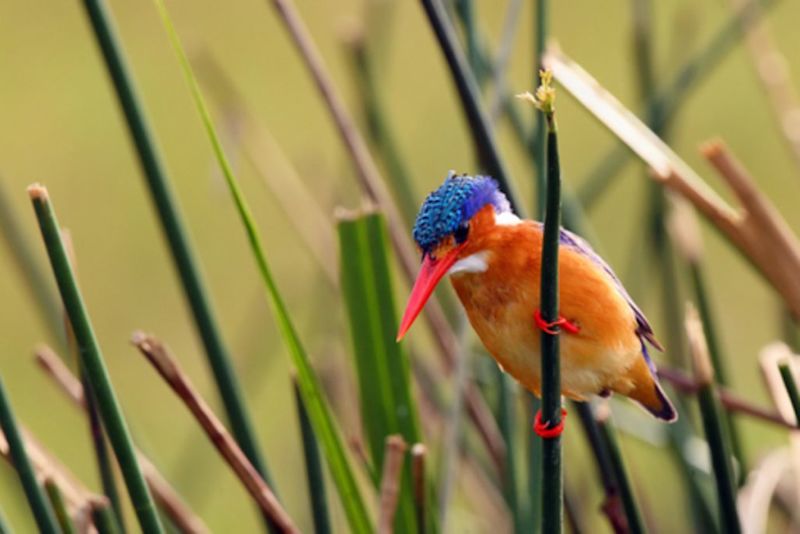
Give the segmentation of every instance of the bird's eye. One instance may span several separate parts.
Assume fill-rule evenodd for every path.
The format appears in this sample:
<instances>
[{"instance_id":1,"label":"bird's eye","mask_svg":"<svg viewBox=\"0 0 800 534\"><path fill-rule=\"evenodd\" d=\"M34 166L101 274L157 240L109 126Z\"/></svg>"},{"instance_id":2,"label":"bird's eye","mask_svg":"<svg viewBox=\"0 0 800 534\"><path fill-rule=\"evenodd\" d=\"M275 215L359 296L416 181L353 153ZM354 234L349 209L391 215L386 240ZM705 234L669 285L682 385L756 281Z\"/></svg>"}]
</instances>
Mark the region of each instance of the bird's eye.
<instances>
[{"instance_id":1,"label":"bird's eye","mask_svg":"<svg viewBox=\"0 0 800 534\"><path fill-rule=\"evenodd\" d=\"M455 242L459 245L465 242L468 236L469 232L469 224L463 224L457 228L453 234Z\"/></svg>"}]
</instances>

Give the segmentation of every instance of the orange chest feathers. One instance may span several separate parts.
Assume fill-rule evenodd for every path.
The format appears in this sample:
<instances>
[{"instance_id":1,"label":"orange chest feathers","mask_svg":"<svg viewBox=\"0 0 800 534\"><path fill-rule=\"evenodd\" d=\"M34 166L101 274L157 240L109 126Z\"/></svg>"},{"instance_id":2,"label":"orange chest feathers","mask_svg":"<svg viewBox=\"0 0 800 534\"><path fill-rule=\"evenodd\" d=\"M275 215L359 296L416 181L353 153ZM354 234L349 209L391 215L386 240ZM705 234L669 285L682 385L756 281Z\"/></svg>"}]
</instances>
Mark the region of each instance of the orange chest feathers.
<instances>
[{"instance_id":1,"label":"orange chest feathers","mask_svg":"<svg viewBox=\"0 0 800 534\"><path fill-rule=\"evenodd\" d=\"M482 248L487 268L481 272L460 273L451 276L452 283L479 338L499 364L530 390L539 391L539 369L540 333L534 323L534 314L539 306L542 237L540 227L530 222L523 222L515 226L499 228L483 238ZM620 373L624 372L641 353L633 311L617 290L609 275L587 257L568 247L562 246L559 252L559 314L581 327L578 334L562 333L561 344L562 371L565 393L578 398L602 390Z\"/></svg>"}]
</instances>

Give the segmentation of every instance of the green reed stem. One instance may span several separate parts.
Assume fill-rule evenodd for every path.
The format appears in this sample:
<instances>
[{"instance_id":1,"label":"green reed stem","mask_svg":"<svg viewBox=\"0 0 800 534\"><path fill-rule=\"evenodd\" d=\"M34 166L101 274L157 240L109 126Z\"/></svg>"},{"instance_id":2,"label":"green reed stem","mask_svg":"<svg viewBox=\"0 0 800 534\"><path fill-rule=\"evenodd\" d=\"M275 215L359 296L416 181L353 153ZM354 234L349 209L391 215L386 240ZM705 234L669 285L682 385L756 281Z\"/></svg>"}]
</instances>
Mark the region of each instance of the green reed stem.
<instances>
[{"instance_id":1,"label":"green reed stem","mask_svg":"<svg viewBox=\"0 0 800 534\"><path fill-rule=\"evenodd\" d=\"M715 372L717 383L723 387L730 386L729 374L727 367L727 360L724 356L719 339L715 322L701 264L696 260L690 260L689 266L691 281L697 301L698 310L705 334L709 353ZM736 458L739 467L737 485L741 486L745 481L747 470L743 450L740 430L735 417L724 409L721 414L726 432L728 433L734 458Z\"/></svg>"},{"instance_id":2,"label":"green reed stem","mask_svg":"<svg viewBox=\"0 0 800 534\"><path fill-rule=\"evenodd\" d=\"M154 0L157 9L182 71L224 177L247 235L248 241L265 288L267 298L273 310L278 329L295 366L302 396L315 432L323 448L332 477L340 493L341 501L350 525L350 531L358 534L372 531L372 526L345 451L344 444L324 396L324 392L305 351L270 269L257 225L225 153L204 99L163 0Z\"/></svg>"},{"instance_id":3,"label":"green reed stem","mask_svg":"<svg viewBox=\"0 0 800 534\"><path fill-rule=\"evenodd\" d=\"M557 131L552 103L549 109L544 110L547 128L547 169L546 208L544 216L544 230L542 250L540 311L544 322L555 322L558 318L558 264L561 198L561 182ZM563 522L563 484L561 436L543 440L542 463L542 499L541 532L551 534L561 533ZM542 419L550 428L561 423L561 410L560 343L558 333L552 334L541 331L541 377Z\"/></svg>"},{"instance_id":4,"label":"green reed stem","mask_svg":"<svg viewBox=\"0 0 800 534\"><path fill-rule=\"evenodd\" d=\"M57 484L51 479L47 478L44 482L44 486L48 499L59 525L62 534L74 534L75 530L70 517L67 511L63 496Z\"/></svg>"},{"instance_id":5,"label":"green reed stem","mask_svg":"<svg viewBox=\"0 0 800 534\"><path fill-rule=\"evenodd\" d=\"M104 0L84 0L84 5L111 78L154 203L155 207L187 300L192 312L197 331L202 341L210 368L234 436L244 452L271 488L275 488L265 464L260 454L254 431L249 419L239 384L235 375L231 360L227 352L194 256L178 207L171 190L170 181L128 68L121 44Z\"/></svg>"},{"instance_id":6,"label":"green reed stem","mask_svg":"<svg viewBox=\"0 0 800 534\"><path fill-rule=\"evenodd\" d=\"M800 394L793 374L789 364L784 362L779 364L780 373L790 399L796 418L797 426L800 427Z\"/></svg>"},{"instance_id":7,"label":"green reed stem","mask_svg":"<svg viewBox=\"0 0 800 534\"><path fill-rule=\"evenodd\" d=\"M601 418L598 422L609 458L614 474L624 510L627 518L627 529L630 534L641 534L647 532L636 500L631 482L624 463L616 433L613 426L609 425L607 418Z\"/></svg>"},{"instance_id":8,"label":"green reed stem","mask_svg":"<svg viewBox=\"0 0 800 534\"><path fill-rule=\"evenodd\" d=\"M23 442L20 431L6 394L5 387L2 380L0 380L0 425L8 445L10 458L19 477L28 502L40 532L47 534L58 534L59 530L57 521L41 487L37 481Z\"/></svg>"},{"instance_id":9,"label":"green reed stem","mask_svg":"<svg viewBox=\"0 0 800 534\"><path fill-rule=\"evenodd\" d=\"M97 405L85 372L81 369L81 381L85 394L86 412L88 417L90 434L104 495L109 499L112 510L117 517L122 531L124 532L122 508L116 480L108 450L100 416Z\"/></svg>"},{"instance_id":10,"label":"green reed stem","mask_svg":"<svg viewBox=\"0 0 800 534\"><path fill-rule=\"evenodd\" d=\"M502 190L506 193L514 211L522 217L525 209L516 202L518 195L514 194L514 188L509 174L499 155L499 150L487 116L482 105L478 86L456 37L455 31L440 0L421 0L427 16L438 42L448 64L470 127L469 129L481 167L497 180Z\"/></svg>"},{"instance_id":11,"label":"green reed stem","mask_svg":"<svg viewBox=\"0 0 800 534\"><path fill-rule=\"evenodd\" d=\"M55 212L44 187L35 185L28 188L57 284L78 345L81 362L98 405L103 422L116 456L142 529L146 534L163 532L151 495L142 476L131 441L129 432L116 396L98 343L62 240Z\"/></svg>"},{"instance_id":12,"label":"green reed stem","mask_svg":"<svg viewBox=\"0 0 800 534\"><path fill-rule=\"evenodd\" d=\"M99 534L120 534L119 526L112 508L108 502L99 499L97 502L93 502L91 506L91 512L93 521L98 533Z\"/></svg>"},{"instance_id":13,"label":"green reed stem","mask_svg":"<svg viewBox=\"0 0 800 534\"><path fill-rule=\"evenodd\" d=\"M315 534L327 534L332 532L328 508L323 468L318 445L307 411L303 402L300 388L295 377L293 383L293 389L302 438L308 488Z\"/></svg>"}]
</instances>

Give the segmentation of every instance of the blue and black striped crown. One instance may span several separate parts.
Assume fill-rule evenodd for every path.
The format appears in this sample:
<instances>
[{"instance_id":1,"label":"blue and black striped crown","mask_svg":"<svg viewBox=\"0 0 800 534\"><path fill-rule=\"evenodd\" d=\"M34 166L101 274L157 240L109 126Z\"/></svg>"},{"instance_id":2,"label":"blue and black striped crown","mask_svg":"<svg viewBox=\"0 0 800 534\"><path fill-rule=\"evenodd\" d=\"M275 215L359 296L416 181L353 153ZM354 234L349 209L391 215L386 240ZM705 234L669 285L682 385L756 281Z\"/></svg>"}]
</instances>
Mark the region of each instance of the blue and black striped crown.
<instances>
[{"instance_id":1,"label":"blue and black striped crown","mask_svg":"<svg viewBox=\"0 0 800 534\"><path fill-rule=\"evenodd\" d=\"M445 237L455 232L460 226L465 224L484 206L491 204L499 214L510 210L509 202L499 189L496 181L489 176L480 176L456 175L452 170L443 184L426 198L417 217L413 231L413 237L420 248L426 253Z\"/></svg>"}]
</instances>

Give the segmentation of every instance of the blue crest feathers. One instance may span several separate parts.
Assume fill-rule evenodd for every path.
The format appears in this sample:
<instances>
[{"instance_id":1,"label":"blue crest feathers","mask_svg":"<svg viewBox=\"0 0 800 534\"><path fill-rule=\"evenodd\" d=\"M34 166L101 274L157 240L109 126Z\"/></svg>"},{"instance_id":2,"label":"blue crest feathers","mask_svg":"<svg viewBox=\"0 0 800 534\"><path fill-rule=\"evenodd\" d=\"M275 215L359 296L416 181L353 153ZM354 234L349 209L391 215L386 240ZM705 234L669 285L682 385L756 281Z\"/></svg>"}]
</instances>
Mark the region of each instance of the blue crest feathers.
<instances>
[{"instance_id":1,"label":"blue crest feathers","mask_svg":"<svg viewBox=\"0 0 800 534\"><path fill-rule=\"evenodd\" d=\"M496 181L488 176L480 176L457 175L451 171L443 184L426 198L417 217L413 231L413 237L423 252L427 252L444 238L469 221L484 206L491 204L499 214L510 210L509 202L499 189Z\"/></svg>"}]
</instances>

